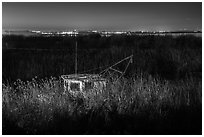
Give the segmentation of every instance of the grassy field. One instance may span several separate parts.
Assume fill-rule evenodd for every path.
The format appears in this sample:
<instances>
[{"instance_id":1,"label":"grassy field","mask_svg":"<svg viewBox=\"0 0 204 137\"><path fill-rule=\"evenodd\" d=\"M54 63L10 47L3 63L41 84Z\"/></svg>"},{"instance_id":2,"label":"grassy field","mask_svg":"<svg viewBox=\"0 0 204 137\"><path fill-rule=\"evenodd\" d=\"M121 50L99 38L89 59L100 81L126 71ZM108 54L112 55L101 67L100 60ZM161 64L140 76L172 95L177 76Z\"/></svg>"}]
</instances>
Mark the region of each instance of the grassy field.
<instances>
[{"instance_id":1,"label":"grassy field","mask_svg":"<svg viewBox=\"0 0 204 137\"><path fill-rule=\"evenodd\" d=\"M87 98L73 97L68 93L64 93L63 88L63 82L59 76L63 74L70 74L74 72L74 54L73 47L66 43L74 43L72 38L39 38L7 37L3 37L3 63L2 69L3 74L2 93L2 117L3 123L2 128L3 134L202 134L202 39L197 37L189 36L174 37L152 36L114 36L106 38L97 36L82 37L78 38L79 43L78 70L81 72L91 69L109 65L131 54L134 55L133 61L125 76L116 82L110 82L102 93L96 94L89 94ZM103 69L96 69L90 73L98 73ZM39 47L41 44L46 46ZM121 65L119 68L124 69ZM26 46L30 44L34 46Z\"/></svg>"}]
</instances>

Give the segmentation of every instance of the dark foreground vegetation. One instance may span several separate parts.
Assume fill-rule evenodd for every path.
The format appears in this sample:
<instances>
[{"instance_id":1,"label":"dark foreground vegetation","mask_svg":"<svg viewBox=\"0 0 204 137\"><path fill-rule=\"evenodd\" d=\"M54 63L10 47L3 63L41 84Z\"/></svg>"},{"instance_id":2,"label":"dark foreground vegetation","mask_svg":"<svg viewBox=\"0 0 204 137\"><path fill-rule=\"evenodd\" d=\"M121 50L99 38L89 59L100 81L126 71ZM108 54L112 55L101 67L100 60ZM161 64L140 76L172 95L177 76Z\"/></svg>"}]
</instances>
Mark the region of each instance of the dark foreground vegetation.
<instances>
[{"instance_id":1,"label":"dark foreground vegetation","mask_svg":"<svg viewBox=\"0 0 204 137\"><path fill-rule=\"evenodd\" d=\"M106 90L96 95L91 94L86 98L73 98L67 93L63 94L62 80L58 77L63 74L69 74L74 73L74 43L75 39L72 37L37 37L3 36L2 65L3 84L2 87L2 128L3 134L202 134L202 38L191 36L183 36L177 37L165 36L121 36L101 37L97 35L77 37L78 45L78 73L98 73L110 65L132 54L134 55L133 62L124 77L116 82L109 83ZM124 64L118 67L124 70ZM98 69L90 70L94 68Z\"/></svg>"}]
</instances>

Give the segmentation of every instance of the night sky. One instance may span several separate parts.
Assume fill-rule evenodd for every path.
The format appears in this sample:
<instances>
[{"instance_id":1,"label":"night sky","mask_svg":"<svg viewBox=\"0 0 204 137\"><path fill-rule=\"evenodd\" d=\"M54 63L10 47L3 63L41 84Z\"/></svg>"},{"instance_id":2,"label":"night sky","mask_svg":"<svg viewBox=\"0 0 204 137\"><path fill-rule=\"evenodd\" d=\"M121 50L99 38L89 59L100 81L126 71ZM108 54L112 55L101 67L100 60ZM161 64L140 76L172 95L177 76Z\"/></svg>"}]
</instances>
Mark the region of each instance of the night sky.
<instances>
[{"instance_id":1,"label":"night sky","mask_svg":"<svg viewBox=\"0 0 204 137\"><path fill-rule=\"evenodd\" d=\"M80 30L126 30L135 31L139 30L158 31L163 30L170 31L187 29L188 30L202 30L202 2L186 3L160 3L156 2L152 3L141 3L137 2L131 3L130 2L124 3L99 3L101 2L93 3L88 2L84 3L69 3L71 2L63 3L15 3L4 2L2 5L2 21L3 29L12 30L26 29L41 30L71 30L75 29Z\"/></svg>"}]
</instances>

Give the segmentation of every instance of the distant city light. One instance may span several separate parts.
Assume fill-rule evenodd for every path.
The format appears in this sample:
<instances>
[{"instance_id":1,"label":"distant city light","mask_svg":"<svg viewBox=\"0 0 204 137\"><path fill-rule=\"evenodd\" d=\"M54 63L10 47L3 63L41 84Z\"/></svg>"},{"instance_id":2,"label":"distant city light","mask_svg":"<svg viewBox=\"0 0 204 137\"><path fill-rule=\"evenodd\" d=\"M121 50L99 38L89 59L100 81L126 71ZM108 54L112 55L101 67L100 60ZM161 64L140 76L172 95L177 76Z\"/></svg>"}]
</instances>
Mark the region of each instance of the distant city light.
<instances>
[{"instance_id":1,"label":"distant city light","mask_svg":"<svg viewBox=\"0 0 204 137\"><path fill-rule=\"evenodd\" d=\"M41 33L41 31L37 31L33 30L30 32L37 33Z\"/></svg>"},{"instance_id":2,"label":"distant city light","mask_svg":"<svg viewBox=\"0 0 204 137\"><path fill-rule=\"evenodd\" d=\"M39 34L47 36L75 36L79 35L83 36L85 35L94 34L92 33L98 34L102 36L108 37L114 35L173 35L171 34L177 32L181 32L181 31L186 34L195 33L202 33L202 31L198 30L194 30L190 31L188 30L184 31L184 29L181 29L177 31L167 31L163 30L155 31L147 31L143 30L133 31L104 31L92 30L82 31L78 31L75 29L76 30L68 31L54 31L56 32L47 31L49 32L37 30L29 30L29 32L35 33L39 35ZM5 34L3 35L8 35L15 31L6 31L4 32Z\"/></svg>"}]
</instances>

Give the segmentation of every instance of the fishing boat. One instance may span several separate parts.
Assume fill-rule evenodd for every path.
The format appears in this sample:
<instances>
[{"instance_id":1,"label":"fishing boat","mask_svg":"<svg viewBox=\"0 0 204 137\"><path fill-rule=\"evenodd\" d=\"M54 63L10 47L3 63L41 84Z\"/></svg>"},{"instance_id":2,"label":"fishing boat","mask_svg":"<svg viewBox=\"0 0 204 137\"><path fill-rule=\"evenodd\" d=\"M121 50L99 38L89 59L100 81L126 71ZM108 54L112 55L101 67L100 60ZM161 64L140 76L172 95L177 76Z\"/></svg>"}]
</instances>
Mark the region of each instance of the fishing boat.
<instances>
[{"instance_id":1,"label":"fishing boat","mask_svg":"<svg viewBox=\"0 0 204 137\"><path fill-rule=\"evenodd\" d=\"M105 76L104 78L105 74L110 74L110 71L115 71L115 72L120 74L121 75L117 78L119 79L124 75L128 67L133 60L133 55L127 57L121 60L114 64L109 66L98 74L78 74L77 71L77 42L76 40L75 57L75 74L63 75L60 77L63 79L64 85L64 93L68 93L67 92L74 96L82 95L82 96L86 97L87 94L92 93L100 93L104 91L105 91L106 88L109 81L110 80L106 77ZM127 65L126 66L124 71L121 71L115 68L114 67L126 60L129 60Z\"/></svg>"}]
</instances>

